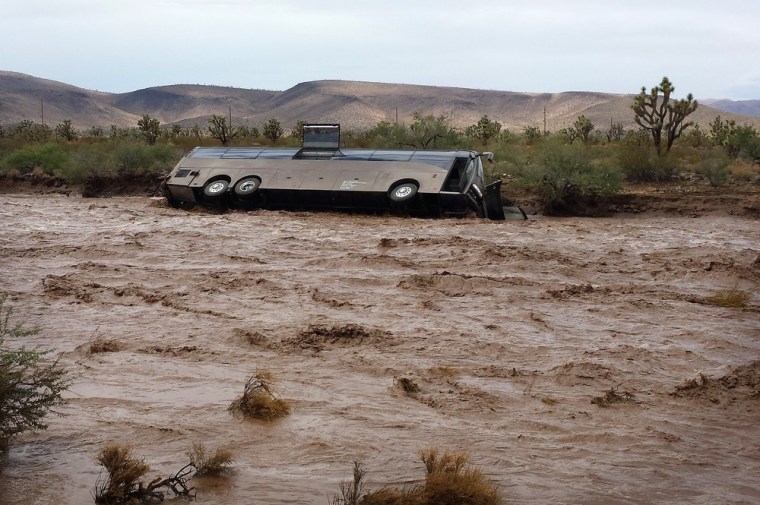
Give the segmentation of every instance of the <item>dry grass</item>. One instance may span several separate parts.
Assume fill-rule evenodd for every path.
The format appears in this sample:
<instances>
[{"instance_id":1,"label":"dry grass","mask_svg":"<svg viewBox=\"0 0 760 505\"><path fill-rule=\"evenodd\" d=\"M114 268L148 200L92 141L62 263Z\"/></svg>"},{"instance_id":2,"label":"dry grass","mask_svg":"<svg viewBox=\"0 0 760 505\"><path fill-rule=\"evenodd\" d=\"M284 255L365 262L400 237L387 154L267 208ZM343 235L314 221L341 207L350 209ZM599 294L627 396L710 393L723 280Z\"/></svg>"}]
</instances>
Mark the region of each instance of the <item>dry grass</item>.
<instances>
[{"instance_id":1,"label":"dry grass","mask_svg":"<svg viewBox=\"0 0 760 505\"><path fill-rule=\"evenodd\" d=\"M386 487L364 494L364 482L365 472L359 463L354 462L354 481L341 483L341 494L335 496L331 505L500 505L504 502L498 487L484 475L482 471L469 465L469 456L463 452L441 452L435 448L422 450L420 457L426 469L425 479L422 483L404 488Z\"/></svg>"},{"instance_id":2,"label":"dry grass","mask_svg":"<svg viewBox=\"0 0 760 505\"><path fill-rule=\"evenodd\" d=\"M272 390L272 374L266 371L258 371L248 379L242 396L232 402L228 409L229 411L240 413L245 417L267 421L271 421L290 414L290 402L280 398L275 395Z\"/></svg>"},{"instance_id":3,"label":"dry grass","mask_svg":"<svg viewBox=\"0 0 760 505\"><path fill-rule=\"evenodd\" d=\"M111 352L119 352L122 348L121 344L115 340L111 340L100 338L98 338L90 344L89 352L93 354Z\"/></svg>"},{"instance_id":4,"label":"dry grass","mask_svg":"<svg viewBox=\"0 0 760 505\"><path fill-rule=\"evenodd\" d=\"M401 378L395 378L393 382L407 394L414 394L420 392L420 387L410 378L403 377Z\"/></svg>"},{"instance_id":5,"label":"dry grass","mask_svg":"<svg viewBox=\"0 0 760 505\"><path fill-rule=\"evenodd\" d=\"M213 455L209 454L205 446L200 443L194 443L192 449L186 453L190 459L191 464L196 468L195 476L200 476L215 477L224 475L231 471L234 461L232 454L229 450L218 448Z\"/></svg>"},{"instance_id":6,"label":"dry grass","mask_svg":"<svg viewBox=\"0 0 760 505\"><path fill-rule=\"evenodd\" d=\"M627 403L632 403L636 405L637 401L635 397L632 393L625 391L621 393L614 388L612 388L605 392L604 395L592 398L591 403L603 408L609 407L614 404Z\"/></svg>"},{"instance_id":7,"label":"dry grass","mask_svg":"<svg viewBox=\"0 0 760 505\"><path fill-rule=\"evenodd\" d=\"M741 308L745 306L749 299L749 295L747 292L734 288L728 289L719 291L707 299L709 304L726 308Z\"/></svg>"},{"instance_id":8,"label":"dry grass","mask_svg":"<svg viewBox=\"0 0 760 505\"><path fill-rule=\"evenodd\" d=\"M142 459L138 459L133 455L131 446L122 444L110 443L105 445L96 458L96 462L104 468L107 474L104 482L99 476L94 495L95 503L108 505L112 504L124 503L142 487L141 479L147 474L150 468Z\"/></svg>"},{"instance_id":9,"label":"dry grass","mask_svg":"<svg viewBox=\"0 0 760 505\"><path fill-rule=\"evenodd\" d=\"M188 500L194 498L193 488L188 485L188 480L193 472L193 464L187 464L174 475L166 478L157 478L145 483L142 479L150 469L146 463L133 455L131 446L124 444L110 443L105 445L96 458L97 462L104 468L107 474L105 480L99 475L93 495L95 503L106 505L153 505L163 502L167 490L171 491L174 495Z\"/></svg>"},{"instance_id":10,"label":"dry grass","mask_svg":"<svg viewBox=\"0 0 760 505\"><path fill-rule=\"evenodd\" d=\"M759 174L760 174L760 166L756 163L747 160L737 159L739 160L734 160L729 164L728 169L730 173L735 179L743 181L748 181Z\"/></svg>"}]
</instances>

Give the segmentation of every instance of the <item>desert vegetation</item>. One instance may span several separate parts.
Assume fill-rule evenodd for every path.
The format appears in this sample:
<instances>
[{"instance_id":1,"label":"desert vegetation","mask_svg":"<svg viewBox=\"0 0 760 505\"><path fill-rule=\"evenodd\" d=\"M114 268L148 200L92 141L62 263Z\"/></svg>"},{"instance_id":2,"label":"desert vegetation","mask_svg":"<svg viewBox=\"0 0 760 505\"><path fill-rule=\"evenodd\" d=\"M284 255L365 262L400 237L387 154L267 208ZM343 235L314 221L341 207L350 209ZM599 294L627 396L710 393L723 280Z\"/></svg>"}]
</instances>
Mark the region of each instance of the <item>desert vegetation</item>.
<instances>
[{"instance_id":1,"label":"desert vegetation","mask_svg":"<svg viewBox=\"0 0 760 505\"><path fill-rule=\"evenodd\" d=\"M242 414L245 418L271 421L285 416L290 413L290 402L277 396L273 391L273 378L270 372L261 370L256 372L248 378L242 395L231 403L228 410L233 413Z\"/></svg>"},{"instance_id":2,"label":"desert vegetation","mask_svg":"<svg viewBox=\"0 0 760 505\"><path fill-rule=\"evenodd\" d=\"M107 505L130 504L155 504L163 502L168 491L174 496L189 499L195 497L195 490L190 483L190 479L195 476L220 476L230 471L233 464L232 455L228 450L218 449L213 455L209 455L208 451L203 444L194 444L192 449L187 453L190 461L173 475L164 478L160 477L155 478L146 483L145 479L151 468L143 459L136 456L131 445L115 443L106 443L96 457L96 461L102 468L92 495L96 504Z\"/></svg>"},{"instance_id":3,"label":"desert vegetation","mask_svg":"<svg viewBox=\"0 0 760 505\"><path fill-rule=\"evenodd\" d=\"M708 303L712 305L728 308L741 308L745 306L750 297L748 292L735 288L720 290L708 298Z\"/></svg>"},{"instance_id":4,"label":"desert vegetation","mask_svg":"<svg viewBox=\"0 0 760 505\"><path fill-rule=\"evenodd\" d=\"M354 460L352 480L342 482L337 493L331 501L331 505L499 505L503 503L501 492L497 486L486 477L482 470L469 464L469 455L464 452L441 451L437 448L430 448L421 451L419 455L425 469L424 481L402 488L388 486L372 491L367 491L365 482L366 470L361 462Z\"/></svg>"},{"instance_id":5,"label":"desert vegetation","mask_svg":"<svg viewBox=\"0 0 760 505\"><path fill-rule=\"evenodd\" d=\"M760 179L760 136L754 127L716 118L705 130L688 118L698 105L691 95L683 99L671 98L676 86L666 77L648 92L643 87L631 102L631 116L638 128L627 130L619 123L597 125L581 114L571 126L552 133L536 126L525 127L522 131L510 131L484 114L476 124L455 129L452 115L415 113L410 124L381 121L365 131L342 131L343 147L411 149L473 149L495 152L497 162L489 167L489 178L505 180L504 191L525 191L533 194L545 214L597 214L607 198L621 192L626 184L669 183L687 178L712 186ZM259 125L231 125L224 114L211 116L206 125L165 125L145 114L132 129L113 126L108 130L95 126L85 131L77 131L68 120L53 127L27 120L0 129L0 174L14 178L57 178L63 183L101 185L103 181L140 179L153 182L157 189L159 177L168 172L186 151L198 145L248 146L297 146L304 121L286 127L276 118L271 118Z\"/></svg>"},{"instance_id":6,"label":"desert vegetation","mask_svg":"<svg viewBox=\"0 0 760 505\"><path fill-rule=\"evenodd\" d=\"M23 339L38 334L37 328L25 328L24 322L14 322L12 318L13 310L6 303L7 297L3 294L0 298L0 455L4 452L12 437L27 431L43 430L47 428L44 419L55 407L65 403L62 394L70 384L65 369L61 368L56 360L47 360L48 352L43 350L31 349L24 345ZM15 342L14 348L5 347L6 340Z\"/></svg>"}]
</instances>

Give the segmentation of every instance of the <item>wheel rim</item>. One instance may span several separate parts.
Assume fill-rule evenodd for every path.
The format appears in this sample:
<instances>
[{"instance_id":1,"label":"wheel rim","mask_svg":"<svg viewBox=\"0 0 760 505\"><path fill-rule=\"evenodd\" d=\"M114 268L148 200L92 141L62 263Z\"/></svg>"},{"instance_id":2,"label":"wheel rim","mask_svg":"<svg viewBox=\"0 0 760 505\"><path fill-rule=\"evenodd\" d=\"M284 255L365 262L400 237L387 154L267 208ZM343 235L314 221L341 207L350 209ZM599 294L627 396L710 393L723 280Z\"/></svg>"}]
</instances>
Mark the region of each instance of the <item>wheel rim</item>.
<instances>
[{"instance_id":1,"label":"wheel rim","mask_svg":"<svg viewBox=\"0 0 760 505\"><path fill-rule=\"evenodd\" d=\"M208 186L207 191L209 193L215 194L224 191L226 185L225 183L221 181L217 181L212 183Z\"/></svg>"},{"instance_id":2,"label":"wheel rim","mask_svg":"<svg viewBox=\"0 0 760 505\"><path fill-rule=\"evenodd\" d=\"M412 188L409 186L402 186L397 188L394 192L395 196L399 198L401 198L408 197L412 192Z\"/></svg>"},{"instance_id":3,"label":"wheel rim","mask_svg":"<svg viewBox=\"0 0 760 505\"><path fill-rule=\"evenodd\" d=\"M245 192L251 191L257 188L257 183L254 181L245 181L239 185L239 190Z\"/></svg>"}]
</instances>

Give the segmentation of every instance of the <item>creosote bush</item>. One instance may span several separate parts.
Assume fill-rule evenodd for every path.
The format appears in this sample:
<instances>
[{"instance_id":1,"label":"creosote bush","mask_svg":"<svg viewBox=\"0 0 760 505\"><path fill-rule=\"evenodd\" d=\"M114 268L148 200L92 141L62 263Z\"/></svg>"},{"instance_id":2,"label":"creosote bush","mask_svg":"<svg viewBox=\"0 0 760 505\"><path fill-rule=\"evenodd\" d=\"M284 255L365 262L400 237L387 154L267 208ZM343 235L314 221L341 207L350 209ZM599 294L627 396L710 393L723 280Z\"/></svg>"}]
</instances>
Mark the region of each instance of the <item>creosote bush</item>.
<instances>
[{"instance_id":1,"label":"creosote bush","mask_svg":"<svg viewBox=\"0 0 760 505\"><path fill-rule=\"evenodd\" d=\"M711 186L716 187L726 185L730 175L728 167L731 160L728 155L721 150L713 150L705 156L701 158L697 166L696 171L705 177Z\"/></svg>"},{"instance_id":2,"label":"creosote bush","mask_svg":"<svg viewBox=\"0 0 760 505\"><path fill-rule=\"evenodd\" d=\"M622 174L605 160L594 160L589 147L581 144L566 144L555 138L542 140L537 146L531 162L525 166L521 174L525 184L529 187L533 188L545 213L550 214L596 214L593 210L603 199L619 192L622 188Z\"/></svg>"},{"instance_id":3,"label":"creosote bush","mask_svg":"<svg viewBox=\"0 0 760 505\"><path fill-rule=\"evenodd\" d=\"M425 478L423 482L404 488L385 487L375 491L365 492L364 480L366 472L360 462L354 461L353 481L341 483L340 490L333 498L332 505L501 505L504 501L497 486L484 475L482 471L469 465L469 456L463 452L441 452L435 448L421 450L420 457L425 467Z\"/></svg>"},{"instance_id":4,"label":"creosote bush","mask_svg":"<svg viewBox=\"0 0 760 505\"><path fill-rule=\"evenodd\" d=\"M196 468L196 476L216 477L221 476L229 472L235 463L231 452L225 449L219 448L211 455L204 445L200 443L194 443L191 450L187 454L190 459L191 464Z\"/></svg>"},{"instance_id":5,"label":"creosote bush","mask_svg":"<svg viewBox=\"0 0 760 505\"><path fill-rule=\"evenodd\" d=\"M228 450L218 449L211 457L202 444L194 444L192 450L187 453L191 461L172 476L165 478L155 478L147 483L143 480L150 470L149 465L133 454L132 447L126 444L110 443L104 446L96 458L97 463L105 469L105 476L99 475L93 495L95 503L103 505L151 505L163 502L166 491L171 491L175 496L187 499L195 498L194 488L189 485L189 479L194 476L219 476L231 470L233 462L232 455Z\"/></svg>"},{"instance_id":6,"label":"creosote bush","mask_svg":"<svg viewBox=\"0 0 760 505\"><path fill-rule=\"evenodd\" d=\"M640 145L634 142L628 141L618 152L618 162L624 174L627 181L634 183L657 183L671 181L676 172L677 164L675 157L671 155L658 156L656 150L648 144Z\"/></svg>"},{"instance_id":7,"label":"creosote bush","mask_svg":"<svg viewBox=\"0 0 760 505\"><path fill-rule=\"evenodd\" d=\"M96 462L103 467L107 474L104 480L98 479L94 495L95 503L109 505L114 504L125 503L144 489L143 478L149 472L150 468L143 460L135 457L130 446L121 444L110 443L104 446L96 458Z\"/></svg>"},{"instance_id":8,"label":"creosote bush","mask_svg":"<svg viewBox=\"0 0 760 505\"><path fill-rule=\"evenodd\" d=\"M290 414L290 402L280 398L275 395L272 390L272 374L266 371L259 371L248 378L242 396L232 402L228 409L230 412L242 414L245 417L267 421L271 421Z\"/></svg>"},{"instance_id":9,"label":"creosote bush","mask_svg":"<svg viewBox=\"0 0 760 505\"><path fill-rule=\"evenodd\" d=\"M11 437L26 431L42 430L48 428L42 419L57 406L61 405L65 402L61 395L68 387L70 382L64 369L59 366L57 360L45 363L43 358L50 353L46 351L30 350L23 346L15 350L5 348L3 344L6 339L19 339L38 334L38 329L26 329L22 323L11 323L12 309L5 305L6 295L0 295L0 452L4 451Z\"/></svg>"}]
</instances>

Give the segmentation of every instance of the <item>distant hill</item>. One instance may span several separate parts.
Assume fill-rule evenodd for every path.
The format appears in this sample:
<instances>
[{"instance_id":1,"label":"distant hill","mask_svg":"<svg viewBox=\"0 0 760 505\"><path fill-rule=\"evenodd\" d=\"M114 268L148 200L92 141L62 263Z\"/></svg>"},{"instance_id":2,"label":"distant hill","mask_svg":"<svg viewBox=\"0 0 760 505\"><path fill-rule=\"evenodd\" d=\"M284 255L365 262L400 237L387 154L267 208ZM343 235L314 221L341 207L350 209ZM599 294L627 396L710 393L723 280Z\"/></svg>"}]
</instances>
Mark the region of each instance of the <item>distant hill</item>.
<instances>
[{"instance_id":1,"label":"distant hill","mask_svg":"<svg viewBox=\"0 0 760 505\"><path fill-rule=\"evenodd\" d=\"M753 116L760 117L760 100L749 100L737 101L726 99L708 99L701 101L706 105L719 110L747 116Z\"/></svg>"},{"instance_id":2,"label":"distant hill","mask_svg":"<svg viewBox=\"0 0 760 505\"><path fill-rule=\"evenodd\" d=\"M0 71L0 124L10 124L25 119L56 124L68 119L78 130L94 126L135 126L142 115L147 114L164 124L197 125L204 129L211 114L227 116L231 113L233 125L244 124L259 126L270 118L277 118L286 129L300 120L310 122L339 122L347 129L366 129L381 121L410 123L413 113L449 115L454 126L463 127L476 123L481 116L486 115L515 131L530 125L554 131L570 126L579 115L585 115L600 129L606 129L611 122L620 122L626 127L633 127L632 95L611 94L594 92L530 93L445 87L331 80L305 82L283 91L275 91L201 85L176 85L155 87L117 94L87 90L63 83L12 72ZM715 101L709 106L703 102L693 116L694 120L706 127L717 115L741 124L760 124L760 112L749 104L739 111L731 112L719 109L727 102L735 104L745 102Z\"/></svg>"}]
</instances>

